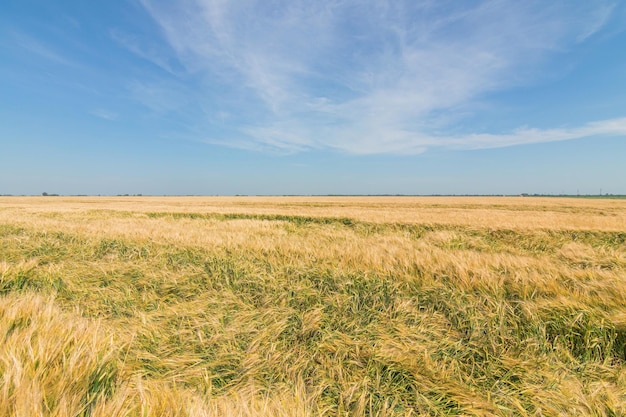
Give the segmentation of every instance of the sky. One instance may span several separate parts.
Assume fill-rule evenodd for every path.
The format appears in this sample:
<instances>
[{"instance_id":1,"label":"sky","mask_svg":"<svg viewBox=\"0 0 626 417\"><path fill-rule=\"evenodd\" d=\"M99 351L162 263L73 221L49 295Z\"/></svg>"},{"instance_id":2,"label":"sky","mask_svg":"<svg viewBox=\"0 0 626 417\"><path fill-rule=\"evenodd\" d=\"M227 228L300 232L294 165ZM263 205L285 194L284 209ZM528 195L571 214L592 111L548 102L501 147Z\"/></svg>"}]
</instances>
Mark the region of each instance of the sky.
<instances>
[{"instance_id":1,"label":"sky","mask_svg":"<svg viewBox=\"0 0 626 417\"><path fill-rule=\"evenodd\" d=\"M317 194L626 194L626 1L412 0L109 0L3 0L0 4L0 194L152 194L156 195Z\"/></svg>"}]
</instances>

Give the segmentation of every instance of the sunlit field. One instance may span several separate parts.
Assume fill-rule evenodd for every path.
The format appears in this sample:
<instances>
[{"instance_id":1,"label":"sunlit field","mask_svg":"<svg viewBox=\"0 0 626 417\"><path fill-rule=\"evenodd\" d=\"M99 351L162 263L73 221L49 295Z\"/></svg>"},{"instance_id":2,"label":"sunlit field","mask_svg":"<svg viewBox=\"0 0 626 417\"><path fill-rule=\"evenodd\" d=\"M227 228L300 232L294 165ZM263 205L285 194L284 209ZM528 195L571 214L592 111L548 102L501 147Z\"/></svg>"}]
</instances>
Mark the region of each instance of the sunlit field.
<instances>
[{"instance_id":1,"label":"sunlit field","mask_svg":"<svg viewBox=\"0 0 626 417\"><path fill-rule=\"evenodd\" d=\"M475 416L626 416L626 200L500 197L0 197L0 416Z\"/></svg>"}]
</instances>

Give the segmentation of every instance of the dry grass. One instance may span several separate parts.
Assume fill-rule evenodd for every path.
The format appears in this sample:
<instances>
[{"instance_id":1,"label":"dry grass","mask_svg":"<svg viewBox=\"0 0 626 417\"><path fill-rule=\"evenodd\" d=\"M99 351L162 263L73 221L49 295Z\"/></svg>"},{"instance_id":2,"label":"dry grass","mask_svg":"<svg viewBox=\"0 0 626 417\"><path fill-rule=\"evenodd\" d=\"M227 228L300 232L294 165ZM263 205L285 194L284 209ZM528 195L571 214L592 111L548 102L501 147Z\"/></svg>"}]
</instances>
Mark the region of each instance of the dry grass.
<instances>
[{"instance_id":1,"label":"dry grass","mask_svg":"<svg viewBox=\"0 0 626 417\"><path fill-rule=\"evenodd\" d=\"M274 416L363 415L380 416L433 415L590 415L626 415L626 201L515 198L23 198L0 198L0 339L0 415L93 416Z\"/></svg>"}]
</instances>

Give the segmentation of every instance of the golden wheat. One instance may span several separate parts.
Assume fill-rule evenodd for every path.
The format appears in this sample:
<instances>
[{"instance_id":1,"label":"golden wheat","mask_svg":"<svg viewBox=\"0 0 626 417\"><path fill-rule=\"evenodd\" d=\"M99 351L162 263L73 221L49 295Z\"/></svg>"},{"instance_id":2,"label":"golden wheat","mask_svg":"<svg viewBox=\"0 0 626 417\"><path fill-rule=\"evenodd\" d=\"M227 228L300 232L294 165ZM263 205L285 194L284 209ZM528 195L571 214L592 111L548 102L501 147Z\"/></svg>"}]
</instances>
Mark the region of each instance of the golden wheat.
<instances>
[{"instance_id":1,"label":"golden wheat","mask_svg":"<svg viewBox=\"0 0 626 417\"><path fill-rule=\"evenodd\" d=\"M514 228L542 228L622 231L626 229L626 214L624 210L624 200L561 198L499 197L0 197L0 208L17 209L24 213L56 215L91 211L95 217L98 210L127 212L136 214L153 212L162 213L192 213L280 215L291 216L346 217L361 221L380 223L415 223L454 224L479 227Z\"/></svg>"},{"instance_id":2,"label":"golden wheat","mask_svg":"<svg viewBox=\"0 0 626 417\"><path fill-rule=\"evenodd\" d=\"M364 197L272 198L130 197L126 198L0 197L0 336L5 342L0 349L0 415L182 416L453 415L624 415L626 411L626 200L523 198Z\"/></svg>"}]
</instances>

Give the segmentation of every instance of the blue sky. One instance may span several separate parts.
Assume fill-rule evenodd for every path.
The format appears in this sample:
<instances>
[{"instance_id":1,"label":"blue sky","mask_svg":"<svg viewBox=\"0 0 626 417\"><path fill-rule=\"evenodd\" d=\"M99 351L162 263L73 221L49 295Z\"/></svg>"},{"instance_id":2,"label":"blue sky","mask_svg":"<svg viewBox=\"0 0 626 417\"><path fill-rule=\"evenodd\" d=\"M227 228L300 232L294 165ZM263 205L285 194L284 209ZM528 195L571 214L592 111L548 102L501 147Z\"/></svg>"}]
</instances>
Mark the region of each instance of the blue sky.
<instances>
[{"instance_id":1,"label":"blue sky","mask_svg":"<svg viewBox=\"0 0 626 417\"><path fill-rule=\"evenodd\" d=\"M0 194L257 194L431 194L600 193L626 194L626 4L622 1L552 1L288 0L159 0L63 1L5 0L0 3Z\"/></svg>"}]
</instances>

